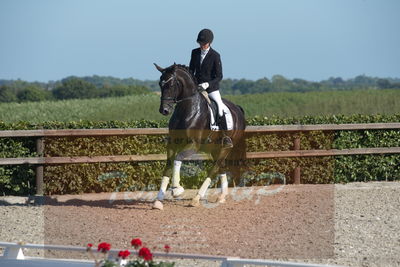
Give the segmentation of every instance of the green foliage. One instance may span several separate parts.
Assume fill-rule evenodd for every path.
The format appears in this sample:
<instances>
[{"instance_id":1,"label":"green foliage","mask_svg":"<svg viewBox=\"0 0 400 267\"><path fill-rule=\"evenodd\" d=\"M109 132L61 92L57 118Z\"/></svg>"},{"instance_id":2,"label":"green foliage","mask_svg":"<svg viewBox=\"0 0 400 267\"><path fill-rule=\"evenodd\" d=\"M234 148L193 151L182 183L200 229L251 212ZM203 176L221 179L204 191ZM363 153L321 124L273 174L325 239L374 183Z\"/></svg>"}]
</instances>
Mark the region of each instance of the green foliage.
<instances>
[{"instance_id":1,"label":"green foliage","mask_svg":"<svg viewBox=\"0 0 400 267\"><path fill-rule=\"evenodd\" d=\"M127 95L148 93L151 91L160 91L158 80L141 80L130 78L122 79L109 76L102 76L95 75L82 77L70 76L59 81L50 81L46 83L40 82L30 82L19 80L0 80L0 86L7 86L12 91L7 91L7 96L2 96L0 87L0 103L13 102L18 100L14 95L23 90L29 87L33 87L42 89L44 93L53 92L54 98L59 99L110 97L118 97ZM400 89L400 79L371 77L363 75L360 75L354 78L345 80L340 77L332 77L326 80L315 82L297 78L290 80L281 75L275 75L270 79L265 77L256 80L240 79L225 79L221 81L220 86L222 92L226 95L257 94L271 92L305 92L318 91L357 90L396 89ZM40 101L50 99L47 97L39 100L19 100L20 101ZM93 90L94 86L97 90Z\"/></svg>"},{"instance_id":2,"label":"green foliage","mask_svg":"<svg viewBox=\"0 0 400 267\"><path fill-rule=\"evenodd\" d=\"M391 83L386 79L379 79L377 82L377 84L378 88L383 89L387 89L392 87Z\"/></svg>"},{"instance_id":3,"label":"green foliage","mask_svg":"<svg viewBox=\"0 0 400 267\"><path fill-rule=\"evenodd\" d=\"M273 175L284 175L288 183L293 182L291 175L295 166L301 166L302 183L336 183L356 181L400 180L400 155L376 155L300 158L288 158L249 160L243 172L244 177L250 176L254 179L246 178L245 185L262 185L267 182L264 178ZM45 190L47 194L59 194L91 192L105 192L143 190L157 190L165 162L142 162L74 164L45 167ZM400 130L366 130L357 131L321 132L270 134L255 134L247 137L248 152L292 150L295 137L300 137L302 149L340 149L366 147L400 147ZM86 156L109 155L136 155L165 153L165 137L140 135L123 137L105 137L45 138L45 156ZM0 130L57 129L127 128L133 127L144 128L166 127L167 121L140 121L102 121L50 122L35 124L26 122L8 123L0 122ZM400 114L390 115L312 116L287 118L273 117L255 117L247 119L248 125L277 125L300 124L400 122ZM35 193L35 179L32 166L1 166L0 171L0 194L16 194L23 195ZM35 140L28 138L0 138L0 158L35 156ZM182 167L182 181L185 188L198 188L204 180L207 171L211 166L211 162L192 161L184 163ZM234 184L238 185L244 181L237 180Z\"/></svg>"},{"instance_id":4,"label":"green foliage","mask_svg":"<svg viewBox=\"0 0 400 267\"><path fill-rule=\"evenodd\" d=\"M0 85L0 103L4 103L15 102L17 101L17 97L14 90L10 87L6 85L2 85L1 87Z\"/></svg>"},{"instance_id":5,"label":"green foliage","mask_svg":"<svg viewBox=\"0 0 400 267\"><path fill-rule=\"evenodd\" d=\"M323 115L328 115L343 114L347 115L358 114L391 114L400 113L400 105L396 104L400 101L400 90L358 90L353 91L338 91L318 92L296 93L281 93L253 94L229 96L224 97L243 107L247 117L251 117L258 116L262 117L266 116L293 117Z\"/></svg>"},{"instance_id":6,"label":"green foliage","mask_svg":"<svg viewBox=\"0 0 400 267\"><path fill-rule=\"evenodd\" d=\"M158 121L166 120L166 118L158 112L160 102L158 95L137 95L131 96L96 99L78 99L59 101L33 102L20 104L14 103L0 104L0 121L10 122L29 121L33 123L39 123L51 121L63 122L80 121L91 121L96 122L116 120L121 121L129 121L135 119L157 120Z\"/></svg>"},{"instance_id":7,"label":"green foliage","mask_svg":"<svg viewBox=\"0 0 400 267\"><path fill-rule=\"evenodd\" d=\"M148 94L149 92L148 88L142 86L128 85L116 85L109 87L110 86L103 87L99 89L97 94L102 98L109 97L119 97L131 95L135 95Z\"/></svg>"},{"instance_id":8,"label":"green foliage","mask_svg":"<svg viewBox=\"0 0 400 267\"><path fill-rule=\"evenodd\" d=\"M76 78L72 78L74 79L69 79L62 82L62 83L63 84L56 88L52 91L55 98L60 100L67 99L78 99L93 98L97 96L97 94L96 87L92 84L83 80Z\"/></svg>"},{"instance_id":9,"label":"green foliage","mask_svg":"<svg viewBox=\"0 0 400 267\"><path fill-rule=\"evenodd\" d=\"M52 99L52 95L50 91L46 91L37 86L33 85L32 85L20 90L17 94L17 97L19 102L26 102L33 101L35 102L39 101L43 101Z\"/></svg>"},{"instance_id":10,"label":"green foliage","mask_svg":"<svg viewBox=\"0 0 400 267\"><path fill-rule=\"evenodd\" d=\"M24 165L19 166L0 166L0 194L7 195L12 194L16 194L26 195L31 194L35 192L35 175L33 170L30 166ZM0 158L7 158L28 157L36 155L33 151L34 147L33 140L25 138L2 138L0 141Z\"/></svg>"},{"instance_id":11,"label":"green foliage","mask_svg":"<svg viewBox=\"0 0 400 267\"><path fill-rule=\"evenodd\" d=\"M288 158L266 159L253 160L249 162L249 170L257 176L263 173L270 173L272 172L284 174L288 183L293 183L292 172L295 166L301 167L302 183L331 183L334 161L334 157L315 157L313 158ZM284 133L262 134L257 134L247 138L247 152L275 151L287 151L293 149L294 140L299 137L301 141L301 150L331 149L333 138L332 132L326 132L314 131L316 132L294 133ZM281 120L279 124L287 124L285 120Z\"/></svg>"},{"instance_id":12,"label":"green foliage","mask_svg":"<svg viewBox=\"0 0 400 267\"><path fill-rule=\"evenodd\" d=\"M245 111L246 117L251 118L257 116L261 118L265 116L296 117L343 114L347 115L358 114L370 115L377 114L383 114L387 115L400 113L400 90L359 90L357 91L339 91L296 93L273 93L224 96L228 99L241 106ZM91 121L109 121L113 120L126 121L140 119L160 121L165 121L169 118L159 114L160 96L155 94L142 94L129 96L97 99L77 99L60 101L31 102L22 104L12 103L6 103L0 104L0 121L11 122L17 122L23 120L38 123L52 121L58 121L63 122L84 120Z\"/></svg>"},{"instance_id":13,"label":"green foliage","mask_svg":"<svg viewBox=\"0 0 400 267\"><path fill-rule=\"evenodd\" d=\"M139 80L131 79L121 79L110 77L101 77L96 75L91 77L84 77L80 78L73 76L68 77L60 81L50 81L47 83L29 82L18 80L14 81L0 80L0 103L40 101L53 100L78 99L120 97L129 95L148 94L150 93L149 87L154 89L158 89L158 82L143 82Z\"/></svg>"}]
</instances>

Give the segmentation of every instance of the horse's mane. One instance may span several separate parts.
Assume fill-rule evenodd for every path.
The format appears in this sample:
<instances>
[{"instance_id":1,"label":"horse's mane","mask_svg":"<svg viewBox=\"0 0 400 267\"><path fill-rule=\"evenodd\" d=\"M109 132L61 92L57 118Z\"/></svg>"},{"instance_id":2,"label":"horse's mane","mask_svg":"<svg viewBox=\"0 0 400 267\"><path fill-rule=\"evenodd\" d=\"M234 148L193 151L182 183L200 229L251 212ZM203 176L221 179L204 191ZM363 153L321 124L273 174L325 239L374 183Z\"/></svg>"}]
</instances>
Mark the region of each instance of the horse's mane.
<instances>
[{"instance_id":1,"label":"horse's mane","mask_svg":"<svg viewBox=\"0 0 400 267\"><path fill-rule=\"evenodd\" d=\"M174 64L167 68L167 69L171 70L175 70L173 69L175 68L179 69L183 71L189 75L189 76L195 84L197 83L196 80L195 76L190 72L189 67L183 64Z\"/></svg>"}]
</instances>

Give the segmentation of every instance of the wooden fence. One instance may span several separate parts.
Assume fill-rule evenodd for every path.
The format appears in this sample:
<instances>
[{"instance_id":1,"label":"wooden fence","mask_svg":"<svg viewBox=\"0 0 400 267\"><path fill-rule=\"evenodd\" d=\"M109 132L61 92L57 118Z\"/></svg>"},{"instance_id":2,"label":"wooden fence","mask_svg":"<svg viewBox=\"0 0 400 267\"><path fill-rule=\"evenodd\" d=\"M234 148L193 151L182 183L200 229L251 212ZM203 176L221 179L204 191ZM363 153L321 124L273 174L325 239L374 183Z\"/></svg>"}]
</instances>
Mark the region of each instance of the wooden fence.
<instances>
[{"instance_id":1,"label":"wooden fence","mask_svg":"<svg viewBox=\"0 0 400 267\"><path fill-rule=\"evenodd\" d=\"M45 165L84 163L117 162L142 161L155 161L166 160L166 154L130 155L94 156L64 157L43 157L44 151L44 139L50 137L85 137L108 136L156 135L168 135L168 128L129 128L127 129L76 129L54 130L24 130L0 131L0 138L12 138L23 137L36 138L36 148L38 157L18 158L0 158L0 165L16 165L27 164L36 165L36 187L37 195L43 195L43 174ZM307 150L301 150L300 138L293 139L293 150L289 151L253 152L247 152L246 157L249 159L272 158L307 157L317 157L347 155L386 154L400 154L400 147L360 148L351 149ZM400 129L400 123L371 123L367 124L330 124L308 125L285 125L263 126L249 126L245 129L246 134L264 133L288 133L316 131L337 131L360 130L377 130ZM293 173L295 184L300 184L300 167L295 167ZM205 160L210 158L207 155L201 154L196 154L189 160Z\"/></svg>"}]
</instances>

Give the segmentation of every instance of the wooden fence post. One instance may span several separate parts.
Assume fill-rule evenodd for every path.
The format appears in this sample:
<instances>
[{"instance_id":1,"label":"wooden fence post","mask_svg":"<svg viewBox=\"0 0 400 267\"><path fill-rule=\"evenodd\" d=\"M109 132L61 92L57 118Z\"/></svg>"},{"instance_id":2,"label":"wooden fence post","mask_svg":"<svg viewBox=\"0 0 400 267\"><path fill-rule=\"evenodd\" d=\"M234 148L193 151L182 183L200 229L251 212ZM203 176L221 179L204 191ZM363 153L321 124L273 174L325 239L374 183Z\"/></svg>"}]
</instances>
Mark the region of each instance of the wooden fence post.
<instances>
[{"instance_id":1,"label":"wooden fence post","mask_svg":"<svg viewBox=\"0 0 400 267\"><path fill-rule=\"evenodd\" d=\"M42 165L37 165L36 168L35 172L36 174L36 195L41 196L43 196L44 192L44 187L43 189L44 182L43 178L44 174L44 166ZM36 150L38 157L43 157L44 155L44 139L45 138L41 137L36 140Z\"/></svg>"},{"instance_id":2,"label":"wooden fence post","mask_svg":"<svg viewBox=\"0 0 400 267\"><path fill-rule=\"evenodd\" d=\"M294 167L293 174L294 184L299 184L301 183L300 179L301 173L301 169L296 163L295 169ZM297 136L294 141L294 144L293 149L296 150L300 150L300 136Z\"/></svg>"}]
</instances>

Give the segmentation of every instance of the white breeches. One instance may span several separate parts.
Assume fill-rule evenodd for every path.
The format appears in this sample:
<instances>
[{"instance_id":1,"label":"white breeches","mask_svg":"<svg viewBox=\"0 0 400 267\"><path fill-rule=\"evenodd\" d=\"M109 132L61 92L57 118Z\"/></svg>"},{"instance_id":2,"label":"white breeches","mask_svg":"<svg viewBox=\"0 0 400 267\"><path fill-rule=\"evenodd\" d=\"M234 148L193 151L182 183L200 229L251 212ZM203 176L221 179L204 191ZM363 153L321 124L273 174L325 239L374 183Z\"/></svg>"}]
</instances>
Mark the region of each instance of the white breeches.
<instances>
[{"instance_id":1,"label":"white breeches","mask_svg":"<svg viewBox=\"0 0 400 267\"><path fill-rule=\"evenodd\" d=\"M227 106L223 103L219 89L208 94L210 98L217 102L218 110L218 114L220 117L224 115L225 114L226 121L228 130L232 130L233 128L233 120L231 112Z\"/></svg>"}]
</instances>

